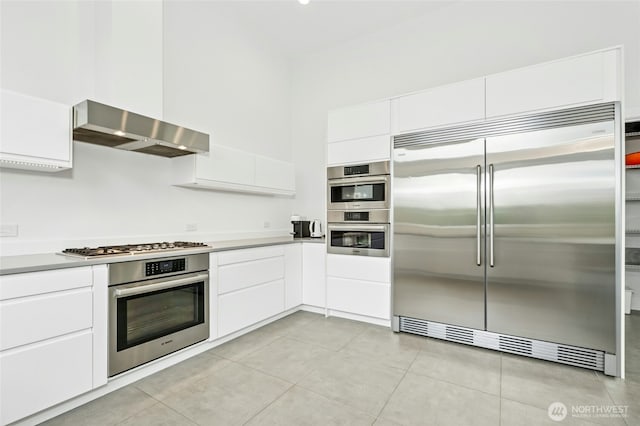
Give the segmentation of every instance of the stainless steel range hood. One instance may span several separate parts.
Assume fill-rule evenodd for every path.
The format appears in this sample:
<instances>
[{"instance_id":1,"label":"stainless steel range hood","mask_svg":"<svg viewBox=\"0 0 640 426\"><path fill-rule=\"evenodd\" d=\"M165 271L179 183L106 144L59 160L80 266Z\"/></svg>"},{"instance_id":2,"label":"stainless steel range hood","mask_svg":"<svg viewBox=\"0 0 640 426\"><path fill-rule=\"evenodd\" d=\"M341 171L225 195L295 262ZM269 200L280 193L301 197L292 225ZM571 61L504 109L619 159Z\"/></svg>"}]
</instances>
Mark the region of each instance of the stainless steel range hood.
<instances>
[{"instance_id":1,"label":"stainless steel range hood","mask_svg":"<svg viewBox=\"0 0 640 426\"><path fill-rule=\"evenodd\" d=\"M209 135L204 133L106 105L91 100L87 100L73 106L73 139L79 141L121 149L166 157L173 157L209 151Z\"/></svg>"}]
</instances>

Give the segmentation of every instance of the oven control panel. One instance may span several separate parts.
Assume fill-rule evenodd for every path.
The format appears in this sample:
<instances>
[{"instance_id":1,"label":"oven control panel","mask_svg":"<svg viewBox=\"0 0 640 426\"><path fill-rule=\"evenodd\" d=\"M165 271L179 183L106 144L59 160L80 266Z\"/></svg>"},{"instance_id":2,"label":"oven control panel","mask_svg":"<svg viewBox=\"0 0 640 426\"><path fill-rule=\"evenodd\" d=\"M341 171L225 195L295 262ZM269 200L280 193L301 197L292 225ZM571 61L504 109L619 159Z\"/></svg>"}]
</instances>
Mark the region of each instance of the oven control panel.
<instances>
[{"instance_id":1,"label":"oven control panel","mask_svg":"<svg viewBox=\"0 0 640 426\"><path fill-rule=\"evenodd\" d=\"M145 262L145 276L151 276L163 274L170 273L185 271L186 267L186 258L179 258L181 259L161 260L163 261Z\"/></svg>"}]
</instances>

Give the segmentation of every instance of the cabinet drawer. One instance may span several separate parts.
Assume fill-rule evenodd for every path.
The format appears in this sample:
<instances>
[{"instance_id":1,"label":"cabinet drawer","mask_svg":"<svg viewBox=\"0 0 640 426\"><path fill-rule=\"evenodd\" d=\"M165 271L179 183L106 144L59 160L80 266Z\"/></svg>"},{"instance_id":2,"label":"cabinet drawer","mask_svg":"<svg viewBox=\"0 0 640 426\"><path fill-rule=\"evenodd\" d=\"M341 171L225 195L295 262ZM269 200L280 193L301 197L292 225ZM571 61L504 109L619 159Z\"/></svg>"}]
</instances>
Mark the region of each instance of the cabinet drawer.
<instances>
[{"instance_id":1,"label":"cabinet drawer","mask_svg":"<svg viewBox=\"0 0 640 426\"><path fill-rule=\"evenodd\" d=\"M93 312L91 287L62 293L52 293L0 302L0 330L2 337L0 341L0 351L18 346L35 342L92 327L92 316Z\"/></svg>"},{"instance_id":2,"label":"cabinet drawer","mask_svg":"<svg viewBox=\"0 0 640 426\"><path fill-rule=\"evenodd\" d=\"M351 163L360 163L366 161L374 161L387 160L390 158L391 144L391 139L389 135L383 135L374 137L332 143L328 145L327 159L328 165L339 165Z\"/></svg>"},{"instance_id":3,"label":"cabinet drawer","mask_svg":"<svg viewBox=\"0 0 640 426\"><path fill-rule=\"evenodd\" d=\"M64 401L88 391L92 388L92 335L89 330L75 335L63 337L0 353L0 370L2 374L0 381L0 424L7 424Z\"/></svg>"},{"instance_id":4,"label":"cabinet drawer","mask_svg":"<svg viewBox=\"0 0 640 426\"><path fill-rule=\"evenodd\" d=\"M218 253L218 265L220 266L229 264L256 260L280 256L284 256L284 248L282 245L272 246L248 249L236 250Z\"/></svg>"},{"instance_id":5,"label":"cabinet drawer","mask_svg":"<svg viewBox=\"0 0 640 426\"><path fill-rule=\"evenodd\" d=\"M254 261L238 263L222 266L218 268L218 294L222 294L238 290L260 284L284 278L285 265L283 256Z\"/></svg>"},{"instance_id":6,"label":"cabinet drawer","mask_svg":"<svg viewBox=\"0 0 640 426\"><path fill-rule=\"evenodd\" d=\"M89 286L92 286L92 272L91 267L84 267L80 268L73 268L18 274L1 276L0 295L0 300L3 300L70 289Z\"/></svg>"},{"instance_id":7,"label":"cabinet drawer","mask_svg":"<svg viewBox=\"0 0 640 426\"><path fill-rule=\"evenodd\" d=\"M327 256L327 276L386 283L390 283L390 258L377 258L361 256L329 254Z\"/></svg>"},{"instance_id":8,"label":"cabinet drawer","mask_svg":"<svg viewBox=\"0 0 640 426\"><path fill-rule=\"evenodd\" d=\"M390 319L390 285L391 284L329 277L327 279L327 308L355 314L369 316L387 320Z\"/></svg>"},{"instance_id":9,"label":"cabinet drawer","mask_svg":"<svg viewBox=\"0 0 640 426\"><path fill-rule=\"evenodd\" d=\"M284 311L284 280L276 281L252 287L219 296L218 301L218 336L224 336L277 314Z\"/></svg>"}]
</instances>

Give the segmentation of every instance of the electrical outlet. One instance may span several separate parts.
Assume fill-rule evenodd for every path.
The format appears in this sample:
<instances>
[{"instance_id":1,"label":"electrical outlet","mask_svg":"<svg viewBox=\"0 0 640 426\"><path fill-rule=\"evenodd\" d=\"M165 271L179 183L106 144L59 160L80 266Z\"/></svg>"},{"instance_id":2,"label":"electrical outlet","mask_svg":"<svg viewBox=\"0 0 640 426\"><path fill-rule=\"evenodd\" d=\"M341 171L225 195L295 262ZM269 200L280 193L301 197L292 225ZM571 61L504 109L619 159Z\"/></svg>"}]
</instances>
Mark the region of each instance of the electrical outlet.
<instances>
[{"instance_id":1,"label":"electrical outlet","mask_svg":"<svg viewBox=\"0 0 640 426\"><path fill-rule=\"evenodd\" d=\"M264 224L264 228L269 228L271 227L271 223L269 221L265 221Z\"/></svg>"},{"instance_id":2,"label":"electrical outlet","mask_svg":"<svg viewBox=\"0 0 640 426\"><path fill-rule=\"evenodd\" d=\"M190 223L192 224L186 224L185 227L185 231L191 232L196 231L197 231L198 227L197 224L196 224Z\"/></svg>"},{"instance_id":3,"label":"electrical outlet","mask_svg":"<svg viewBox=\"0 0 640 426\"><path fill-rule=\"evenodd\" d=\"M18 225L16 224L3 224L1 225L0 226L0 237L17 237L18 235Z\"/></svg>"}]
</instances>

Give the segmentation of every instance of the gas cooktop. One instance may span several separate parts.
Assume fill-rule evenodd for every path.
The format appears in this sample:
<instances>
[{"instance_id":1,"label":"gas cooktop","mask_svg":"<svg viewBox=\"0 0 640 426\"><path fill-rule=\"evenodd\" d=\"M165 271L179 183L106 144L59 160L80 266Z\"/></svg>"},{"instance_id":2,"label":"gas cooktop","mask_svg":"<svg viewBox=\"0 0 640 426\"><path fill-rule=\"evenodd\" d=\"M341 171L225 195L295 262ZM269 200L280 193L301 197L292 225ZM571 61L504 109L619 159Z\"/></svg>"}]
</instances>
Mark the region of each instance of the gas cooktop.
<instances>
[{"instance_id":1,"label":"gas cooktop","mask_svg":"<svg viewBox=\"0 0 640 426\"><path fill-rule=\"evenodd\" d=\"M176 242L162 242L138 244L107 246L92 248L87 247L81 248L74 248L64 249L61 254L71 256L86 258L90 258L111 256L130 255L142 254L158 252L172 252L187 249L211 247L203 243L197 242L186 242L178 241Z\"/></svg>"}]
</instances>

